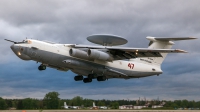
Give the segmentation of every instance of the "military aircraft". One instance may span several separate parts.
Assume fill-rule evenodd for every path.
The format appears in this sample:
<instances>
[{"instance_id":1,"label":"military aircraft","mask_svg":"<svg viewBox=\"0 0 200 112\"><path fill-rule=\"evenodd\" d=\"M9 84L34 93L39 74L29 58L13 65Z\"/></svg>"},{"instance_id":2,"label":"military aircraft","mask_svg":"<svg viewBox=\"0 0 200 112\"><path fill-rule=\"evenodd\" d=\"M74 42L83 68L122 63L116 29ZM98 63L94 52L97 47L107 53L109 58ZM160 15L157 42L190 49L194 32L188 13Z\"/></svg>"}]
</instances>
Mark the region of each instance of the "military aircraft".
<instances>
[{"instance_id":1,"label":"military aircraft","mask_svg":"<svg viewBox=\"0 0 200 112\"><path fill-rule=\"evenodd\" d=\"M10 47L16 55L23 60L33 60L42 64L37 68L41 71L45 70L47 66L48 67L54 68L58 70L65 71L70 70L78 75L74 77L74 81L82 81L86 83L92 82L93 79L97 79L97 81L105 81L112 78L118 78L127 79L145 77L149 76L162 74L161 65L165 58L168 53L186 53L186 51L178 49L170 49L174 43L173 41L197 39L193 37L178 37L172 38L150 37L146 37L150 42L148 48L136 48L117 46L122 45L127 43L127 40L119 36L111 35L92 35L88 37L87 36L87 40L93 43L101 45L101 46L82 45L70 44L62 44L46 41L42 41L31 39L26 39L21 42L16 42L11 40L5 39L5 40L15 43Z\"/></svg>"},{"instance_id":2,"label":"military aircraft","mask_svg":"<svg viewBox=\"0 0 200 112\"><path fill-rule=\"evenodd\" d=\"M65 103L67 102L64 102L64 106L62 106L66 109L79 109L79 106L69 106Z\"/></svg>"},{"instance_id":3,"label":"military aircraft","mask_svg":"<svg viewBox=\"0 0 200 112\"><path fill-rule=\"evenodd\" d=\"M106 106L97 106L96 107L95 102L93 102L93 106L92 109L108 109L108 107Z\"/></svg>"}]
</instances>

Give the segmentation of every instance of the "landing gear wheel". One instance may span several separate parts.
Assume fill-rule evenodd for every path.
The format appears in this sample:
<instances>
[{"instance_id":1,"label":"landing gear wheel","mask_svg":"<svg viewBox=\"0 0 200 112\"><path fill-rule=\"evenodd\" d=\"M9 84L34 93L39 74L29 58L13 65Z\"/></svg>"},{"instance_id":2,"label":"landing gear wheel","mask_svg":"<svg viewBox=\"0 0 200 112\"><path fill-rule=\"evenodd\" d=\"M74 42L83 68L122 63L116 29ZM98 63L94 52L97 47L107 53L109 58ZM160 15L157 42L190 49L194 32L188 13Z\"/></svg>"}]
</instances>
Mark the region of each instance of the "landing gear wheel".
<instances>
[{"instance_id":1,"label":"landing gear wheel","mask_svg":"<svg viewBox=\"0 0 200 112\"><path fill-rule=\"evenodd\" d=\"M98 76L97 79L97 81L105 81L106 79L106 77L104 76Z\"/></svg>"},{"instance_id":2,"label":"landing gear wheel","mask_svg":"<svg viewBox=\"0 0 200 112\"><path fill-rule=\"evenodd\" d=\"M78 81L83 80L83 76L75 76L74 79L76 81Z\"/></svg>"},{"instance_id":3,"label":"landing gear wheel","mask_svg":"<svg viewBox=\"0 0 200 112\"><path fill-rule=\"evenodd\" d=\"M46 70L46 66L44 65L40 65L38 68L38 70L43 71L41 70Z\"/></svg>"},{"instance_id":4,"label":"landing gear wheel","mask_svg":"<svg viewBox=\"0 0 200 112\"><path fill-rule=\"evenodd\" d=\"M88 83L92 82L92 79L88 78L84 78L83 81L84 83Z\"/></svg>"}]
</instances>

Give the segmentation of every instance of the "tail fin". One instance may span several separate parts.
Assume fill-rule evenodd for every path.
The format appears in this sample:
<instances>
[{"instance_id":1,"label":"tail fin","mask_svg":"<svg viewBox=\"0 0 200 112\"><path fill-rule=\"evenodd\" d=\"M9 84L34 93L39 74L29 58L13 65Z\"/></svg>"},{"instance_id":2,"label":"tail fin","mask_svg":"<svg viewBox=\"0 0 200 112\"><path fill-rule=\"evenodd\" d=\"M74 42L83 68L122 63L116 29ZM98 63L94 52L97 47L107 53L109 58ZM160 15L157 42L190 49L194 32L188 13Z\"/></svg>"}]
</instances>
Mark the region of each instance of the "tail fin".
<instances>
[{"instance_id":1,"label":"tail fin","mask_svg":"<svg viewBox=\"0 0 200 112\"><path fill-rule=\"evenodd\" d=\"M93 102L93 107L96 107L95 102Z\"/></svg>"},{"instance_id":2,"label":"tail fin","mask_svg":"<svg viewBox=\"0 0 200 112\"><path fill-rule=\"evenodd\" d=\"M64 102L64 106L67 106L66 102Z\"/></svg>"},{"instance_id":3,"label":"tail fin","mask_svg":"<svg viewBox=\"0 0 200 112\"><path fill-rule=\"evenodd\" d=\"M194 39L195 39L197 38L191 37L181 37L171 38L167 38L151 37L146 37L149 41L150 39L149 47L147 48L154 49L171 49L172 45L174 45L174 42L171 41L187 40ZM157 57L153 58L154 63L158 65L161 65L165 58L166 58L167 54L168 53L161 53L162 57Z\"/></svg>"}]
</instances>

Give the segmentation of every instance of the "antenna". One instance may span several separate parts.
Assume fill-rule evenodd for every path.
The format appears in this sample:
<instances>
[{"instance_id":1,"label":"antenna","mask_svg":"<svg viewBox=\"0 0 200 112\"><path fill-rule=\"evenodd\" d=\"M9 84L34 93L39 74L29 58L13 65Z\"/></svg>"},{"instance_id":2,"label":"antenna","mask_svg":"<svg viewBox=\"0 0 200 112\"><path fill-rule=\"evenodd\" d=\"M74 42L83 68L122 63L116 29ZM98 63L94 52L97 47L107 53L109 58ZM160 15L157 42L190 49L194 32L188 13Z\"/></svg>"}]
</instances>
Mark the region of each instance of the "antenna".
<instances>
[{"instance_id":1,"label":"antenna","mask_svg":"<svg viewBox=\"0 0 200 112\"><path fill-rule=\"evenodd\" d=\"M125 39L121 37L113 35L92 35L88 37L87 36L87 40L93 43L105 46L113 46L126 44L128 41Z\"/></svg>"}]
</instances>

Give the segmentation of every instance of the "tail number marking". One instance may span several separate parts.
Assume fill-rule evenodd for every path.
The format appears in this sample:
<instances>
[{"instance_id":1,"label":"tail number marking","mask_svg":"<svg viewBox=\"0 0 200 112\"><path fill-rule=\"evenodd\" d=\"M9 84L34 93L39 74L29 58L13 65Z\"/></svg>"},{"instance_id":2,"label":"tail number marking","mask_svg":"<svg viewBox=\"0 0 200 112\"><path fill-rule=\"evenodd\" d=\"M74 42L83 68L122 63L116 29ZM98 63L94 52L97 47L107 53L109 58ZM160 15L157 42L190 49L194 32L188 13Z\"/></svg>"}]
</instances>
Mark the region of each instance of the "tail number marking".
<instances>
[{"instance_id":1,"label":"tail number marking","mask_svg":"<svg viewBox=\"0 0 200 112\"><path fill-rule=\"evenodd\" d=\"M134 68L134 64L133 63L129 63L128 66L131 70L132 69Z\"/></svg>"}]
</instances>

